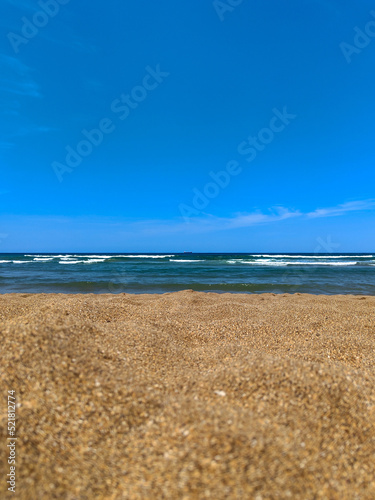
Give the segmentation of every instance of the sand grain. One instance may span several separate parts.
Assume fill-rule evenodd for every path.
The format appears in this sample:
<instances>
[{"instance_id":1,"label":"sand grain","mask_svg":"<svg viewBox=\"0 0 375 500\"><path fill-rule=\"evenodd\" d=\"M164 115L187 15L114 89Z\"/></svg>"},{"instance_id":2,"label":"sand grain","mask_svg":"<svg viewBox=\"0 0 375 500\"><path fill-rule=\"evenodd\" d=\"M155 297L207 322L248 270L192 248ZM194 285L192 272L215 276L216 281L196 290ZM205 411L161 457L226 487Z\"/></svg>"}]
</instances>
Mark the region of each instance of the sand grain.
<instances>
[{"instance_id":1,"label":"sand grain","mask_svg":"<svg viewBox=\"0 0 375 500\"><path fill-rule=\"evenodd\" d=\"M375 499L375 297L287 295L240 295L186 292L161 295L43 295L13 294L0 296L1 388L2 478L9 470L6 461L6 390L15 389L17 394L17 499L91 499L95 498L166 499L288 499ZM1 498L10 498L1 482Z\"/></svg>"}]
</instances>

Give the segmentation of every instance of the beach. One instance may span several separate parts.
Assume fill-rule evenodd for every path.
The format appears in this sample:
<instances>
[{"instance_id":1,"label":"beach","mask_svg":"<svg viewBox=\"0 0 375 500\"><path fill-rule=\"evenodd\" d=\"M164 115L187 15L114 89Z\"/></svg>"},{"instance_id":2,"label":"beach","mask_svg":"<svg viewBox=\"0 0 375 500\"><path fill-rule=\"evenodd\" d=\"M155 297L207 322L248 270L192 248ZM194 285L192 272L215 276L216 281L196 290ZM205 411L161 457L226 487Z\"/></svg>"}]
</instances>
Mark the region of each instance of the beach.
<instances>
[{"instance_id":1,"label":"beach","mask_svg":"<svg viewBox=\"0 0 375 500\"><path fill-rule=\"evenodd\" d=\"M147 294L10 294L0 295L1 383L2 391L1 410L1 498L38 499L256 499L375 499L375 297L362 295L254 294L205 293L186 290L177 293ZM9 473L7 441L7 391L13 391L16 403L16 494L6 490L5 476Z\"/></svg>"}]
</instances>

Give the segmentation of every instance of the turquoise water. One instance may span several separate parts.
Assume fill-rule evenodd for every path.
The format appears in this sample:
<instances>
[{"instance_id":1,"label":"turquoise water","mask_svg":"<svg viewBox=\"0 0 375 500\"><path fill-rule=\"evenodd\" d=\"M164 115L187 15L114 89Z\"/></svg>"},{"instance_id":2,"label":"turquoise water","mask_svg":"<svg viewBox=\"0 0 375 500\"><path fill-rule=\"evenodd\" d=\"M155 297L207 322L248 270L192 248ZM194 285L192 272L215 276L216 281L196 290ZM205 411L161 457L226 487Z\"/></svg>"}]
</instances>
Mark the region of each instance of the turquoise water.
<instances>
[{"instance_id":1,"label":"turquoise water","mask_svg":"<svg viewBox=\"0 0 375 500\"><path fill-rule=\"evenodd\" d=\"M333 294L360 294L375 295L375 254L197 254L108 254L0 254L0 293L22 292L27 293L162 293L188 289L200 291L246 293L294 293Z\"/></svg>"}]
</instances>

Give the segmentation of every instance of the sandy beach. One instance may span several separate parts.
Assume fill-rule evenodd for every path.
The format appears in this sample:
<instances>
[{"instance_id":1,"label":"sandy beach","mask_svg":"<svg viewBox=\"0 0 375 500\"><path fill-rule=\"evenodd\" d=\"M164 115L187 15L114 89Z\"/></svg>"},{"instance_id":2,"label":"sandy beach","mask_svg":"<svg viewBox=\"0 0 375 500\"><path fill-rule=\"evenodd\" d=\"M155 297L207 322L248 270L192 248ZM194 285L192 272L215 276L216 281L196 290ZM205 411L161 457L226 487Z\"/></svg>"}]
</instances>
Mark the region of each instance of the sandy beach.
<instances>
[{"instance_id":1,"label":"sandy beach","mask_svg":"<svg viewBox=\"0 0 375 500\"><path fill-rule=\"evenodd\" d=\"M12 294L0 296L1 372L1 435L2 441L1 498L38 499L256 499L375 499L375 296L349 296L277 295L272 294L254 295L219 294L185 291L161 295L90 295ZM14 390L17 404L16 494L6 491L7 457L7 390Z\"/></svg>"}]
</instances>

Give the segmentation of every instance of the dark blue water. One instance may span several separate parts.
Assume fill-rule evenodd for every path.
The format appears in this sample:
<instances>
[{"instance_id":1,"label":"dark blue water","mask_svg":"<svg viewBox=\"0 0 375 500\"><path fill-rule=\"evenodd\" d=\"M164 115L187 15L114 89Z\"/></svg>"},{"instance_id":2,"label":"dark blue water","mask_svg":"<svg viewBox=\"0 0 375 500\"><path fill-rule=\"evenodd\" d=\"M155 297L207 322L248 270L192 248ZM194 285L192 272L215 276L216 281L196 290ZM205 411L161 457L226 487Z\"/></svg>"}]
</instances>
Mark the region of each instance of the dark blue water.
<instances>
[{"instance_id":1,"label":"dark blue water","mask_svg":"<svg viewBox=\"0 0 375 500\"><path fill-rule=\"evenodd\" d=\"M162 293L188 289L200 291L246 293L294 293L333 294L360 294L375 295L375 254L201 254L77 254L0 254L0 293L22 292L27 293Z\"/></svg>"}]
</instances>

